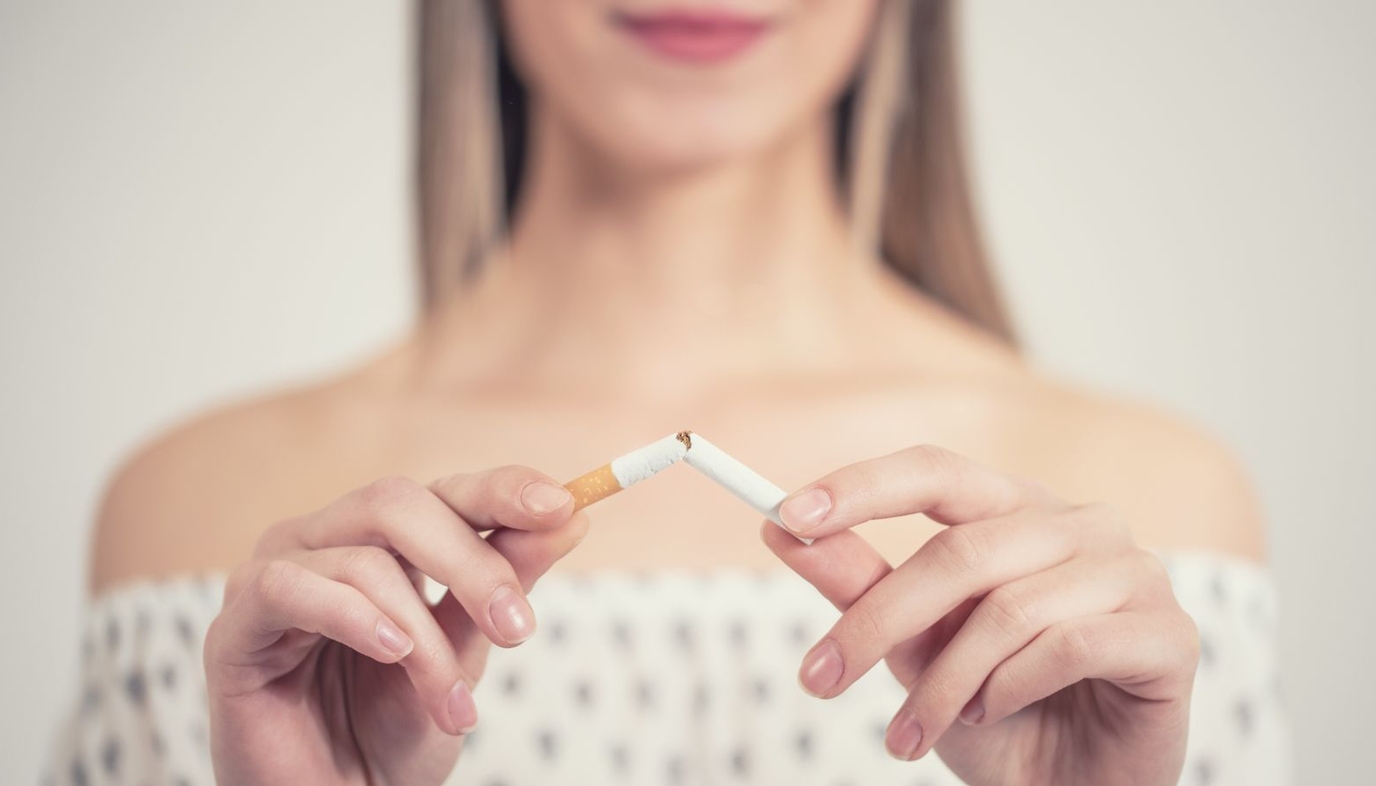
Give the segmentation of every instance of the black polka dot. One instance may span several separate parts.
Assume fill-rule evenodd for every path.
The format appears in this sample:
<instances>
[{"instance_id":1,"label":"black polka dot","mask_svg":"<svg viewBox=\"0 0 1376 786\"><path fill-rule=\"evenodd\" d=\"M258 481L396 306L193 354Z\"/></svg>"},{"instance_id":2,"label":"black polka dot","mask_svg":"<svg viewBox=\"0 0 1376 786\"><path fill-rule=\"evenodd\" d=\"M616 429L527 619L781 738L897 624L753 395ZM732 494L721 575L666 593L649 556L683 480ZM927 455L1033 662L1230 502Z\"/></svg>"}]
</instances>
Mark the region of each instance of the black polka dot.
<instances>
[{"instance_id":1,"label":"black polka dot","mask_svg":"<svg viewBox=\"0 0 1376 786\"><path fill-rule=\"evenodd\" d=\"M694 641L693 631L690 623L685 620L680 620L675 626L675 638L678 645L685 650L692 650Z\"/></svg>"},{"instance_id":2,"label":"black polka dot","mask_svg":"<svg viewBox=\"0 0 1376 786\"><path fill-rule=\"evenodd\" d=\"M737 775L744 777L748 776L750 772L750 764L751 764L749 751L744 748L736 748L731 755L731 769Z\"/></svg>"},{"instance_id":3,"label":"black polka dot","mask_svg":"<svg viewBox=\"0 0 1376 786\"><path fill-rule=\"evenodd\" d=\"M1209 586L1210 592L1216 602L1220 605L1224 605L1228 602L1229 594L1227 586L1221 573L1214 573L1210 580Z\"/></svg>"},{"instance_id":4,"label":"black polka dot","mask_svg":"<svg viewBox=\"0 0 1376 786\"><path fill-rule=\"evenodd\" d=\"M809 638L806 624L802 621L796 621L790 626L789 633L790 641L795 645L803 645L807 643Z\"/></svg>"},{"instance_id":5,"label":"black polka dot","mask_svg":"<svg viewBox=\"0 0 1376 786\"><path fill-rule=\"evenodd\" d=\"M175 687L176 677L176 668L171 664L166 664L160 672L160 678L163 685L166 689L170 690Z\"/></svg>"},{"instance_id":6,"label":"black polka dot","mask_svg":"<svg viewBox=\"0 0 1376 786\"><path fill-rule=\"evenodd\" d=\"M107 649L113 651L118 647L120 640L120 628L116 620L111 620L107 623L106 632L106 641Z\"/></svg>"},{"instance_id":7,"label":"black polka dot","mask_svg":"<svg viewBox=\"0 0 1376 786\"><path fill-rule=\"evenodd\" d=\"M616 744L611 747L609 754L613 767L618 772L625 772L629 765L629 756L627 746L620 744Z\"/></svg>"},{"instance_id":8,"label":"black polka dot","mask_svg":"<svg viewBox=\"0 0 1376 786\"><path fill-rule=\"evenodd\" d=\"M549 625L549 638L552 643L559 644L565 641L567 637L567 628L565 624L562 620L554 620Z\"/></svg>"},{"instance_id":9,"label":"black polka dot","mask_svg":"<svg viewBox=\"0 0 1376 786\"><path fill-rule=\"evenodd\" d=\"M1200 786L1206 786L1214 781L1216 772L1212 760L1208 759L1200 759L1195 765L1193 769L1194 783Z\"/></svg>"},{"instance_id":10,"label":"black polka dot","mask_svg":"<svg viewBox=\"0 0 1376 786\"><path fill-rule=\"evenodd\" d=\"M511 697L518 695L521 690L521 679L519 674L515 672L508 672L505 676L502 682L502 691L504 695Z\"/></svg>"},{"instance_id":11,"label":"black polka dot","mask_svg":"<svg viewBox=\"0 0 1376 786\"><path fill-rule=\"evenodd\" d=\"M754 680L752 689L754 700L758 703L764 703L768 702L770 695L770 686L766 679L761 677Z\"/></svg>"},{"instance_id":12,"label":"black polka dot","mask_svg":"<svg viewBox=\"0 0 1376 786\"><path fill-rule=\"evenodd\" d=\"M630 627L625 621L618 620L613 625L612 629L614 641L624 649L630 649L632 643Z\"/></svg>"},{"instance_id":13,"label":"black polka dot","mask_svg":"<svg viewBox=\"0 0 1376 786\"><path fill-rule=\"evenodd\" d=\"M101 759L106 773L112 777L116 777L118 772L121 756L121 747L118 740L111 738L106 741L101 751Z\"/></svg>"},{"instance_id":14,"label":"black polka dot","mask_svg":"<svg viewBox=\"0 0 1376 786\"><path fill-rule=\"evenodd\" d=\"M1205 669L1213 668L1216 659L1214 646L1210 637L1201 635L1199 643L1200 647L1200 668Z\"/></svg>"},{"instance_id":15,"label":"black polka dot","mask_svg":"<svg viewBox=\"0 0 1376 786\"><path fill-rule=\"evenodd\" d=\"M558 740L556 735L552 730L546 729L538 733L536 739L541 756L548 761L555 759L558 753Z\"/></svg>"},{"instance_id":16,"label":"black polka dot","mask_svg":"<svg viewBox=\"0 0 1376 786\"><path fill-rule=\"evenodd\" d=\"M1233 715L1236 724L1241 735L1245 737L1250 735L1253 730L1255 723L1254 709L1251 702L1244 698L1239 700L1234 704Z\"/></svg>"},{"instance_id":17,"label":"black polka dot","mask_svg":"<svg viewBox=\"0 0 1376 786\"><path fill-rule=\"evenodd\" d=\"M140 706L145 703L147 690L146 683L144 676L141 672L133 672L126 677L125 684L125 691L131 702Z\"/></svg>"},{"instance_id":18,"label":"black polka dot","mask_svg":"<svg viewBox=\"0 0 1376 786\"><path fill-rule=\"evenodd\" d=\"M654 693L654 686L652 682L648 680L642 679L637 686L637 698L639 706L643 709L648 709L653 707L655 698Z\"/></svg>"},{"instance_id":19,"label":"black polka dot","mask_svg":"<svg viewBox=\"0 0 1376 786\"><path fill-rule=\"evenodd\" d=\"M196 638L194 627L187 617L180 615L176 617L174 624L178 634L184 645L193 649L196 645Z\"/></svg>"},{"instance_id":20,"label":"black polka dot","mask_svg":"<svg viewBox=\"0 0 1376 786\"><path fill-rule=\"evenodd\" d=\"M669 784L683 784L686 772L686 764L683 758L678 755L672 755L666 762L666 779Z\"/></svg>"},{"instance_id":21,"label":"black polka dot","mask_svg":"<svg viewBox=\"0 0 1376 786\"><path fill-rule=\"evenodd\" d=\"M89 777L85 766L81 759L79 758L73 760L70 773L73 786L87 786L89 783Z\"/></svg>"},{"instance_id":22,"label":"black polka dot","mask_svg":"<svg viewBox=\"0 0 1376 786\"><path fill-rule=\"evenodd\" d=\"M729 638L733 646L739 649L744 649L747 643L748 631L746 623L741 620L734 620L729 627Z\"/></svg>"},{"instance_id":23,"label":"black polka dot","mask_svg":"<svg viewBox=\"0 0 1376 786\"><path fill-rule=\"evenodd\" d=\"M697 685L694 692L692 707L695 714L700 716L705 713L710 704L710 689L708 684L704 682Z\"/></svg>"},{"instance_id":24,"label":"black polka dot","mask_svg":"<svg viewBox=\"0 0 1376 786\"><path fill-rule=\"evenodd\" d=\"M880 720L872 723L871 728L871 734L873 738L882 744L886 739L889 720Z\"/></svg>"},{"instance_id":25,"label":"black polka dot","mask_svg":"<svg viewBox=\"0 0 1376 786\"><path fill-rule=\"evenodd\" d=\"M589 681L585 680L580 680L575 686L575 699L578 705L583 708L591 707L593 701L593 688Z\"/></svg>"},{"instance_id":26,"label":"black polka dot","mask_svg":"<svg viewBox=\"0 0 1376 786\"><path fill-rule=\"evenodd\" d=\"M813 737L811 732L806 729L795 734L794 745L800 758L808 759L812 757L813 751Z\"/></svg>"}]
</instances>

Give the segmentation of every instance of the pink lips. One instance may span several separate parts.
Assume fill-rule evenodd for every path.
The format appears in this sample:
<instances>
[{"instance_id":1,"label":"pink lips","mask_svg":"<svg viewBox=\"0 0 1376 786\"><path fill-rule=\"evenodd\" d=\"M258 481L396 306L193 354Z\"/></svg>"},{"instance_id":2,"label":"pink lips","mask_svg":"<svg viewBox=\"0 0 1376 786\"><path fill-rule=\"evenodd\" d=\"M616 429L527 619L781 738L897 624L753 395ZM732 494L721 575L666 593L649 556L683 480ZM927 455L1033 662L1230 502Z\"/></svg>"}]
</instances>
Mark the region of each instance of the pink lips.
<instances>
[{"instance_id":1,"label":"pink lips","mask_svg":"<svg viewBox=\"0 0 1376 786\"><path fill-rule=\"evenodd\" d=\"M706 64L721 62L743 52L760 39L768 31L769 23L765 20L726 12L706 11L669 11L661 13L639 15L623 14L616 17L618 25L651 50L666 57L691 63Z\"/></svg>"}]
</instances>

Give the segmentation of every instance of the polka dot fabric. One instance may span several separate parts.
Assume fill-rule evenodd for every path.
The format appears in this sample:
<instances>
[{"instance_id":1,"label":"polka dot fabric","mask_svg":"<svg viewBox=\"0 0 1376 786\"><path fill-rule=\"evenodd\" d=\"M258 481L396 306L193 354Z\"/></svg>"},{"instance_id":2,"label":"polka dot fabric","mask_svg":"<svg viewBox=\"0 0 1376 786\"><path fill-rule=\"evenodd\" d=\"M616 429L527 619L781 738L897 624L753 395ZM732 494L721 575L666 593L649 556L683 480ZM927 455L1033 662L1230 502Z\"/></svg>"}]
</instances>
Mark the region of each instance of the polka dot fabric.
<instances>
[{"instance_id":1,"label":"polka dot fabric","mask_svg":"<svg viewBox=\"0 0 1376 786\"><path fill-rule=\"evenodd\" d=\"M802 656L839 615L809 584L790 572L605 572L583 576L550 574L529 594L540 626L534 638L513 649L494 648L475 696L481 717L448 784L471 786L523 786L527 784L774 784L946 786L961 783L933 754L915 763L892 760L884 750L883 732L905 693L881 663L838 698L823 702L804 693L795 679ZM136 584L96 598L86 619L80 696L52 745L45 784L212 784L200 643L220 604L221 575ZM1270 572L1252 563L1216 553L1162 553L1180 600L1200 625L1203 653L1192 704L1191 733L1183 784L1288 784L1289 744L1276 669L1275 592Z\"/></svg>"}]
</instances>

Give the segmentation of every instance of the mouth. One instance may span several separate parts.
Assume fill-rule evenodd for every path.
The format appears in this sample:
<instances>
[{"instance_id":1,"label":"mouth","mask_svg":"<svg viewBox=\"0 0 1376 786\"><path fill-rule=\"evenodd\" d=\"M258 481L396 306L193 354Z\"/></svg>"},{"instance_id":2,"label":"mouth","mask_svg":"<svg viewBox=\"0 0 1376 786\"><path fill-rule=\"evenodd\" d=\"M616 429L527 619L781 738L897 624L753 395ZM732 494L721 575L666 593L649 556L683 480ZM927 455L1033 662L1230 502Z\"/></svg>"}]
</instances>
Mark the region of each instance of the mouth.
<instances>
[{"instance_id":1,"label":"mouth","mask_svg":"<svg viewBox=\"0 0 1376 786\"><path fill-rule=\"evenodd\" d=\"M771 27L770 20L723 11L671 11L655 13L616 13L613 18L616 25L648 50L662 57L687 63L702 64L720 63L742 54L764 37Z\"/></svg>"}]
</instances>

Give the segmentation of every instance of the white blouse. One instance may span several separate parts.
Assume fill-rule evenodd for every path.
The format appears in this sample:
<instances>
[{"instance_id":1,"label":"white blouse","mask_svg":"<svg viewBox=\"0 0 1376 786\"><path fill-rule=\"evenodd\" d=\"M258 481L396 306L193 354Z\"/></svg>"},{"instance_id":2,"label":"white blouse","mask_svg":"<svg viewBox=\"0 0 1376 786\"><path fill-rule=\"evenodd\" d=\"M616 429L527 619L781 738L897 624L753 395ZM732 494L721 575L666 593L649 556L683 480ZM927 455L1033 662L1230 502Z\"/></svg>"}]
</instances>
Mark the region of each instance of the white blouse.
<instances>
[{"instance_id":1,"label":"white blouse","mask_svg":"<svg viewBox=\"0 0 1376 786\"><path fill-rule=\"evenodd\" d=\"M480 718L448 783L493 786L541 784L775 784L944 786L961 783L933 753L915 762L896 761L884 750L884 730L906 694L881 661L840 697L824 701L805 694L795 678L803 655L834 623L839 614L814 588L792 572L709 571L602 572L580 576L550 573L528 594L540 622L535 636L515 649L492 648L487 670L474 693ZM205 631L222 603L223 575L210 575L128 585L94 598L85 621L79 694L52 744L43 783L198 786L214 782L207 741L207 709L201 651ZM1290 783L1290 750L1276 660L1276 593L1269 569L1239 558L1211 552L1162 552L1178 599L1202 632L1202 654L1193 697L1184 784L1257 786Z\"/></svg>"}]
</instances>

